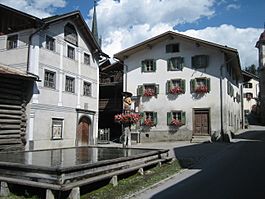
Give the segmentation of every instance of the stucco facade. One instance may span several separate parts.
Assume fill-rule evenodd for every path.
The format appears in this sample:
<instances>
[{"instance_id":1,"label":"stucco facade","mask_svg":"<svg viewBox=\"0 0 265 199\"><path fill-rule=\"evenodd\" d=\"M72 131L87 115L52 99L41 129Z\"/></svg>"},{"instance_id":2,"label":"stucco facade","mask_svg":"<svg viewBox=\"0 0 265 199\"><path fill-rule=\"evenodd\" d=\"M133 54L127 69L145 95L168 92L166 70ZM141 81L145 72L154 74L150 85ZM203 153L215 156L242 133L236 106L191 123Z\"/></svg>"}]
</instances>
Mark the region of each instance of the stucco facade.
<instances>
[{"instance_id":1,"label":"stucco facade","mask_svg":"<svg viewBox=\"0 0 265 199\"><path fill-rule=\"evenodd\" d=\"M33 97L27 108L28 117L27 130L27 142L26 149L37 149L67 147L71 147L84 144L78 142L78 139L86 139L85 144L95 144L97 139L98 109L98 97L99 71L98 67L100 48L93 37L79 12L77 11L65 15L44 19L39 27L14 32L0 36L0 59L2 63L38 76L40 81L35 84L33 90ZM8 50L7 43L10 35L17 35L17 46ZM75 34L76 43L70 42L66 37L66 25L73 29L71 34ZM71 49L71 57L69 54L69 45ZM54 136L55 131L60 134ZM88 87L86 92L84 86ZM50 38L50 43L47 42Z\"/></svg>"},{"instance_id":2,"label":"stucco facade","mask_svg":"<svg viewBox=\"0 0 265 199\"><path fill-rule=\"evenodd\" d=\"M139 113L148 112L155 112L157 116L157 124L147 129L143 124L135 129L140 132L141 142L161 141L182 140L191 140L194 135L196 126L195 122L195 118L198 112L206 112L208 115L207 134L214 139L220 138L221 130L225 133L234 132L240 128L241 116L241 107L239 83L240 75L238 71L240 68L237 52L226 49L222 51L221 47L217 47L203 41L192 38L186 38L185 36L171 32L167 32L163 34L113 55L124 63L124 90L132 93L139 101L136 109ZM185 120L179 128L175 128L168 124L167 113L177 111L185 112ZM184 93L176 94L170 94L167 90L167 81L175 79L180 79L185 81ZM192 90L191 81L195 79L209 79L208 92L201 94L196 93ZM137 88L141 85L147 85L150 84L155 84L159 89L155 96L149 97L137 95ZM195 69L192 66L192 57L198 55L207 55L209 58L208 67ZM168 60L173 57L183 57L184 61L182 70L168 70ZM141 66L141 61L154 59L156 67L155 71L149 72L143 72ZM179 48L177 52L166 53L166 45L178 44ZM232 97L227 90L228 88L234 92ZM228 53L231 58L227 62L226 60Z\"/></svg>"}]
</instances>

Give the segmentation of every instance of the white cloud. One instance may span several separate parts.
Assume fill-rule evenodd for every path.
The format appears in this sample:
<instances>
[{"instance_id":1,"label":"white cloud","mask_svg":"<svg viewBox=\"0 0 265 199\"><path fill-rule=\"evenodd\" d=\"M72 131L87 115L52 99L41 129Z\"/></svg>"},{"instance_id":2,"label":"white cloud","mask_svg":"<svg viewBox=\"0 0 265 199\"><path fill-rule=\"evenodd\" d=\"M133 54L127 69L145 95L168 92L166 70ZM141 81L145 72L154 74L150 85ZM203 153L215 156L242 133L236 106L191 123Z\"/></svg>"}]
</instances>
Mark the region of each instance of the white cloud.
<instances>
[{"instance_id":1,"label":"white cloud","mask_svg":"<svg viewBox=\"0 0 265 199\"><path fill-rule=\"evenodd\" d=\"M240 9L241 6L236 4L230 4L226 6L226 10L236 9Z\"/></svg>"},{"instance_id":2,"label":"white cloud","mask_svg":"<svg viewBox=\"0 0 265 199\"><path fill-rule=\"evenodd\" d=\"M54 12L54 9L59 8L65 7L66 5L66 0L0 0L0 3L5 5L19 10L32 15L42 18L49 16Z\"/></svg>"}]
</instances>

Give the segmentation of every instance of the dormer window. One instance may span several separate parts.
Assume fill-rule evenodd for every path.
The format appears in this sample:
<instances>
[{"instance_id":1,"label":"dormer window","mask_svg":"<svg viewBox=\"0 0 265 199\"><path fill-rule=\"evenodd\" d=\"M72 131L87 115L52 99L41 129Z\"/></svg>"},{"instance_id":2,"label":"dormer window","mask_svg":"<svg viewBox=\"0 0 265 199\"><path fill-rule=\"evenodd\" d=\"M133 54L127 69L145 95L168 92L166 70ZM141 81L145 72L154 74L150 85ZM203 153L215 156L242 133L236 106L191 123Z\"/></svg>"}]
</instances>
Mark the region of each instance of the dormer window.
<instances>
[{"instance_id":1,"label":"dormer window","mask_svg":"<svg viewBox=\"0 0 265 199\"><path fill-rule=\"evenodd\" d=\"M64 39L68 42L77 46L78 44L78 40L77 33L75 28L72 24L68 23L67 23L64 28Z\"/></svg>"}]
</instances>

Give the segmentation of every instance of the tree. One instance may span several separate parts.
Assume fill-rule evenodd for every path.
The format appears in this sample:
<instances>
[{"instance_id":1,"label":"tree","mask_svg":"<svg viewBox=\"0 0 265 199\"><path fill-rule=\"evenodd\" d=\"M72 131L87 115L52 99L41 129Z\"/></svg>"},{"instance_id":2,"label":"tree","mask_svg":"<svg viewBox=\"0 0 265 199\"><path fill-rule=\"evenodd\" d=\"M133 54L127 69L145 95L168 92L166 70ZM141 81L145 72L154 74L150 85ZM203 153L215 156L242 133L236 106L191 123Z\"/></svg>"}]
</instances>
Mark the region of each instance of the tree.
<instances>
[{"instance_id":1,"label":"tree","mask_svg":"<svg viewBox=\"0 0 265 199\"><path fill-rule=\"evenodd\" d=\"M245 67L245 71L246 71L255 75L257 75L257 71L256 66L257 65L253 64L247 67Z\"/></svg>"}]
</instances>

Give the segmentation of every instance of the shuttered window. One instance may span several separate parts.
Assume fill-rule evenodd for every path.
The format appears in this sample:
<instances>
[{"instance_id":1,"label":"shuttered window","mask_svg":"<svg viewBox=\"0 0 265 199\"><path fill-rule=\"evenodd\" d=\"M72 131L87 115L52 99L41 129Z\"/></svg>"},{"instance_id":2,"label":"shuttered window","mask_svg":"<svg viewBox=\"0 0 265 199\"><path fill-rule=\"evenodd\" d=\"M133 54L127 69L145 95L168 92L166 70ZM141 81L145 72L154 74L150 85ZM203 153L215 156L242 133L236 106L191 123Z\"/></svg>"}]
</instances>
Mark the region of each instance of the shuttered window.
<instances>
[{"instance_id":1,"label":"shuttered window","mask_svg":"<svg viewBox=\"0 0 265 199\"><path fill-rule=\"evenodd\" d=\"M156 61L152 59L146 59L148 60L143 60L141 63L142 67L141 65L142 72L155 72L156 70Z\"/></svg>"},{"instance_id":2,"label":"shuttered window","mask_svg":"<svg viewBox=\"0 0 265 199\"><path fill-rule=\"evenodd\" d=\"M167 112L167 125L170 125L178 127L186 124L186 113L182 111L170 111L172 112Z\"/></svg>"},{"instance_id":3,"label":"shuttered window","mask_svg":"<svg viewBox=\"0 0 265 199\"><path fill-rule=\"evenodd\" d=\"M211 87L210 78L195 78L190 81L190 87L191 93L201 93L201 94L205 93L209 93L211 89Z\"/></svg>"},{"instance_id":4,"label":"shuttered window","mask_svg":"<svg viewBox=\"0 0 265 199\"><path fill-rule=\"evenodd\" d=\"M142 126L150 126L148 127L156 126L158 122L157 117L157 112L147 111L149 112L144 112L140 113L141 117L140 124Z\"/></svg>"},{"instance_id":5,"label":"shuttered window","mask_svg":"<svg viewBox=\"0 0 265 199\"><path fill-rule=\"evenodd\" d=\"M169 71L182 70L184 66L184 58L182 57L173 57L169 59L167 63L168 69Z\"/></svg>"},{"instance_id":6,"label":"shuttered window","mask_svg":"<svg viewBox=\"0 0 265 199\"><path fill-rule=\"evenodd\" d=\"M142 85L139 85L137 89L137 95L140 96L150 97L155 96L159 94L159 85L157 84L146 84Z\"/></svg>"},{"instance_id":7,"label":"shuttered window","mask_svg":"<svg viewBox=\"0 0 265 199\"><path fill-rule=\"evenodd\" d=\"M192 68L206 68L208 65L209 60L209 56L207 55L195 55L197 56L193 56L192 59Z\"/></svg>"},{"instance_id":8,"label":"shuttered window","mask_svg":"<svg viewBox=\"0 0 265 199\"><path fill-rule=\"evenodd\" d=\"M183 79L170 79L172 80L168 80L166 84L166 93L169 94L181 94L185 93L186 87L186 81Z\"/></svg>"}]
</instances>

